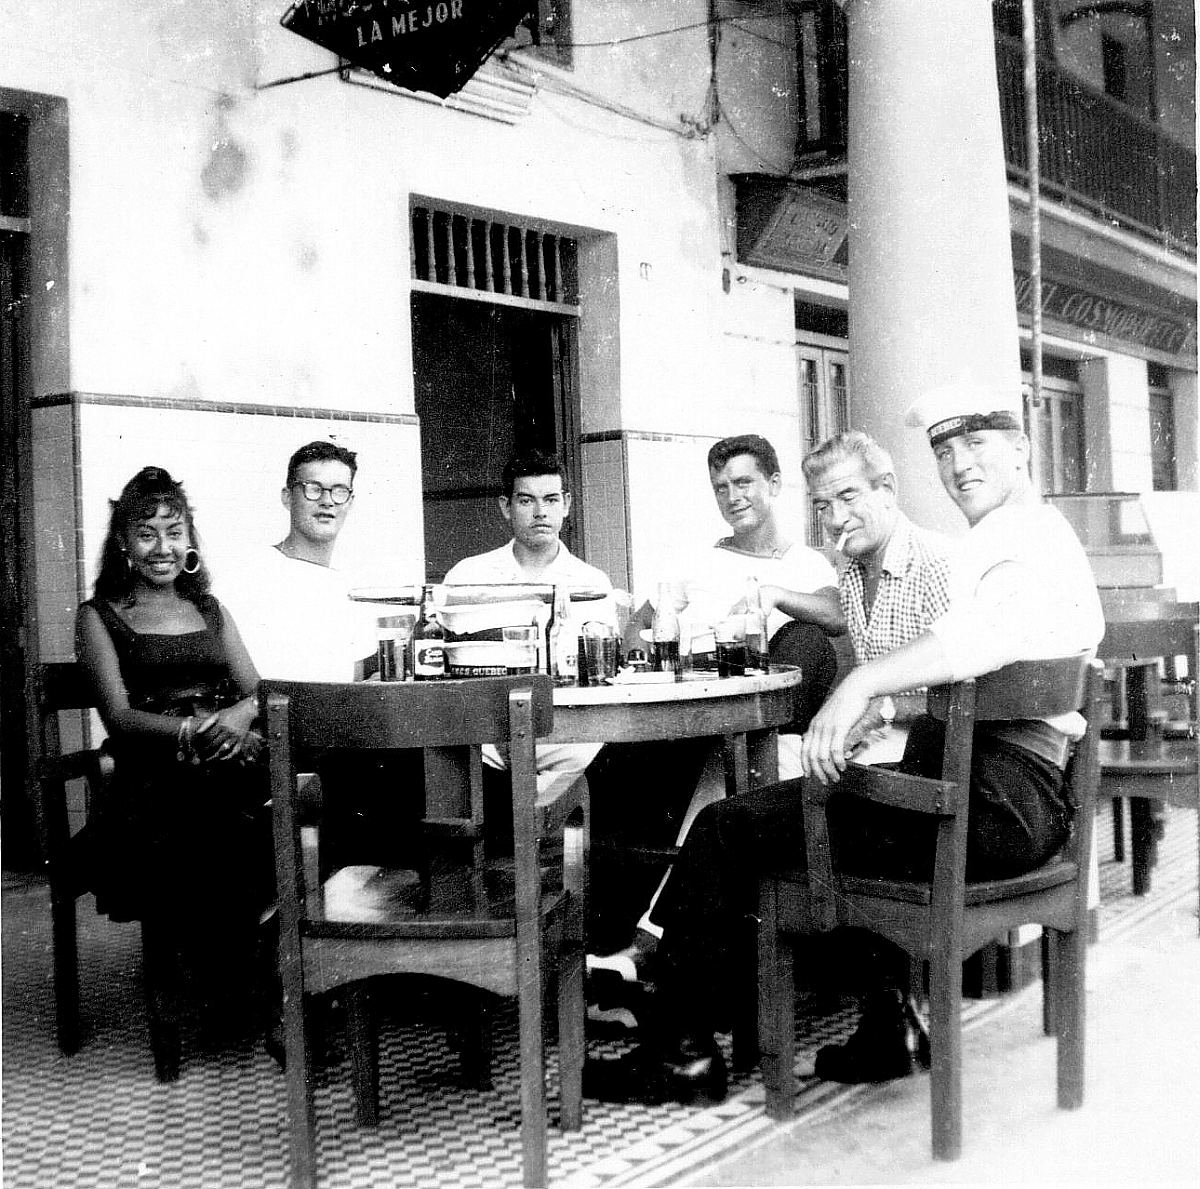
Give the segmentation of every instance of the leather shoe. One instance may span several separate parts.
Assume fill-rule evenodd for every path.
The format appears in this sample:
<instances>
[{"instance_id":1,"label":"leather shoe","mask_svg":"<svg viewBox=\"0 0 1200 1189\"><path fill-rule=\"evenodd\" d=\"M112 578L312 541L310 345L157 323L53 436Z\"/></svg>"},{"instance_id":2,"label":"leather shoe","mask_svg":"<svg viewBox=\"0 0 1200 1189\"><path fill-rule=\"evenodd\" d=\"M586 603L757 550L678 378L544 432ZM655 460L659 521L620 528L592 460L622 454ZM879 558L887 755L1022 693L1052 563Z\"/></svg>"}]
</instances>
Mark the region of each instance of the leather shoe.
<instances>
[{"instance_id":1,"label":"leather shoe","mask_svg":"<svg viewBox=\"0 0 1200 1189\"><path fill-rule=\"evenodd\" d=\"M817 1051L814 1068L815 1075L823 1080L851 1084L885 1081L908 1076L918 1067L929 1068L930 1054L928 1033L913 1003L897 991L874 998L865 1005L858 1027L845 1044L824 1046Z\"/></svg>"},{"instance_id":2,"label":"leather shoe","mask_svg":"<svg viewBox=\"0 0 1200 1189\"><path fill-rule=\"evenodd\" d=\"M585 1064L583 1075L583 1093L585 1097L612 1102L651 1105L673 1102L689 1105L710 1105L723 1102L727 1094L728 1076L724 1059L710 1037L707 1042L692 1043L686 1042L668 1050L645 1044L616 1059L589 1060Z\"/></svg>"}]
</instances>

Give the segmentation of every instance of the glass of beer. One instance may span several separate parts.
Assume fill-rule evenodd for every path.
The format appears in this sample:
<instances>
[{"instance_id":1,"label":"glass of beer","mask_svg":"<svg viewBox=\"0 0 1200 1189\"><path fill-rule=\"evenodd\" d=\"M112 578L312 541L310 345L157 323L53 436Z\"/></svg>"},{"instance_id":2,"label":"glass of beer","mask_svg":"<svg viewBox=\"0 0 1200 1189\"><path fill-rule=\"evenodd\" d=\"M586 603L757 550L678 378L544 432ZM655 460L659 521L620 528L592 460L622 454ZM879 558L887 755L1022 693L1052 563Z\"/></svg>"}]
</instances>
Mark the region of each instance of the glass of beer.
<instances>
[{"instance_id":1,"label":"glass of beer","mask_svg":"<svg viewBox=\"0 0 1200 1189\"><path fill-rule=\"evenodd\" d=\"M386 616L378 618L378 668L380 681L406 681L411 675L408 669L408 644L412 632L415 616L410 615Z\"/></svg>"},{"instance_id":2,"label":"glass of beer","mask_svg":"<svg viewBox=\"0 0 1200 1189\"><path fill-rule=\"evenodd\" d=\"M688 659L685 671L710 676L718 671L716 636L715 630L711 624L698 622L689 624Z\"/></svg>"},{"instance_id":3,"label":"glass of beer","mask_svg":"<svg viewBox=\"0 0 1200 1189\"><path fill-rule=\"evenodd\" d=\"M618 642L615 630L611 625L602 622L590 621L583 625L582 634L580 685L603 685L610 679L616 676L618 665Z\"/></svg>"},{"instance_id":4,"label":"glass of beer","mask_svg":"<svg viewBox=\"0 0 1200 1189\"><path fill-rule=\"evenodd\" d=\"M506 667L508 675L518 675L532 673L537 669L538 631L536 625L511 625L502 628L502 637L506 647L507 656Z\"/></svg>"},{"instance_id":5,"label":"glass of beer","mask_svg":"<svg viewBox=\"0 0 1200 1189\"><path fill-rule=\"evenodd\" d=\"M746 655L745 621L744 616L726 618L718 624L716 630L716 649L718 676L722 678L745 675Z\"/></svg>"}]
</instances>

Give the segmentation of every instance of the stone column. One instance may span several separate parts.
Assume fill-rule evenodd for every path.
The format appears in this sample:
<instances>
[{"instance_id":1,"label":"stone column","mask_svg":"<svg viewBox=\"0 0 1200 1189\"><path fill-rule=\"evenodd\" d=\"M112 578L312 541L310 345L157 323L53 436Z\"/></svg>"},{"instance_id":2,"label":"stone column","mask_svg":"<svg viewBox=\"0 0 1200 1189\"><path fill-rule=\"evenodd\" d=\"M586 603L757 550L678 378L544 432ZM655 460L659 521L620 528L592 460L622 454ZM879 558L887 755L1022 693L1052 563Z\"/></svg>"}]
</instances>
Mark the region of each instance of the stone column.
<instances>
[{"instance_id":1,"label":"stone column","mask_svg":"<svg viewBox=\"0 0 1200 1189\"><path fill-rule=\"evenodd\" d=\"M902 506L921 524L959 531L965 526L939 485L927 445L919 431L903 426L903 412L924 389L958 378L1020 388L1020 372L1009 219L990 2L979 0L848 0L849 80L850 368L854 421L891 449L896 461Z\"/></svg>"}]
</instances>

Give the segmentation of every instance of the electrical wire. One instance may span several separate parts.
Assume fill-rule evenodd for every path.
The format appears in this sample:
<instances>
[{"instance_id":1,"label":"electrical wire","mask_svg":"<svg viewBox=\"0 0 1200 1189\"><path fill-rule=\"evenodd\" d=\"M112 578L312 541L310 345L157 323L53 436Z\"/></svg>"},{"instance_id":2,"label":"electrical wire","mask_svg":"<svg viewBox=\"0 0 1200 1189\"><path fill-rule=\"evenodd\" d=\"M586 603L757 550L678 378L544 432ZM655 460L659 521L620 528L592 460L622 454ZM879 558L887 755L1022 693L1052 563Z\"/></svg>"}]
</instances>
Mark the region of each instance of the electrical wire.
<instances>
[{"instance_id":1,"label":"electrical wire","mask_svg":"<svg viewBox=\"0 0 1200 1189\"><path fill-rule=\"evenodd\" d=\"M785 176L789 174L792 168L792 162L781 164L771 161L749 143L738 129L736 124L731 118L728 110L718 99L718 110L720 118L736 141L749 153L752 158L773 174L779 176Z\"/></svg>"},{"instance_id":2,"label":"electrical wire","mask_svg":"<svg viewBox=\"0 0 1200 1189\"><path fill-rule=\"evenodd\" d=\"M714 21L706 20L681 26L595 42L572 42L568 43L554 42L559 48L604 48L646 40L709 27Z\"/></svg>"},{"instance_id":3,"label":"electrical wire","mask_svg":"<svg viewBox=\"0 0 1200 1189\"><path fill-rule=\"evenodd\" d=\"M751 36L787 48L787 43L775 39L745 26L740 23L745 17L728 17L716 17L684 25L598 41L582 42L554 42L553 44L562 49L608 48L699 29L725 25L730 25ZM764 20L775 19L773 15L760 18Z\"/></svg>"}]
</instances>

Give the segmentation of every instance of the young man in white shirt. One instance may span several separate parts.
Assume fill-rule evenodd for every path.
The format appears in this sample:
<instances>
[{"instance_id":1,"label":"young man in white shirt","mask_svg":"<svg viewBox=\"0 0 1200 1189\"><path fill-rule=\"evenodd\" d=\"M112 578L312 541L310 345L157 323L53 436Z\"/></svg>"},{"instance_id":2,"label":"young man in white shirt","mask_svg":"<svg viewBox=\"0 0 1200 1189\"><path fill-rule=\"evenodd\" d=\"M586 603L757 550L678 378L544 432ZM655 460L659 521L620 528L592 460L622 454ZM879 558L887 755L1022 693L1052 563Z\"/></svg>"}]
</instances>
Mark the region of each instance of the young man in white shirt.
<instances>
[{"instance_id":1,"label":"young man in white shirt","mask_svg":"<svg viewBox=\"0 0 1200 1189\"><path fill-rule=\"evenodd\" d=\"M372 667L376 648L375 616L350 599L348 578L333 565L336 544L353 507L357 460L355 452L328 440L315 440L300 447L290 456L280 500L288 516L288 532L277 544L260 546L242 561L239 574L220 592L239 625L248 651L261 677L284 680L336 682L358 680ZM402 846L413 836L411 821L421 813L422 786L420 765L404 753L369 756L361 753L329 752L317 763L329 809L321 846L330 865L371 861L408 865Z\"/></svg>"},{"instance_id":2,"label":"young man in white shirt","mask_svg":"<svg viewBox=\"0 0 1200 1189\"><path fill-rule=\"evenodd\" d=\"M511 528L512 540L498 548L460 560L446 573L445 584L479 585L520 583L564 585L580 591L603 592L603 597L578 605L587 607L587 618L618 626L612 583L604 572L574 556L559 536L572 507L572 497L565 485L565 471L557 455L537 450L518 453L506 464L502 477L504 492L498 499L499 511ZM511 826L503 808L509 793L506 761L494 747L484 747L485 789L490 805L488 835L495 847L507 847ZM602 744L537 744L538 776L584 771L601 750Z\"/></svg>"},{"instance_id":3,"label":"young man in white shirt","mask_svg":"<svg viewBox=\"0 0 1200 1189\"><path fill-rule=\"evenodd\" d=\"M350 599L347 578L332 565L336 542L353 507L356 453L331 441L313 441L297 449L290 458L280 499L288 515L288 533L274 546L260 546L221 587L220 596L233 613L251 657L262 677L295 680L348 681L362 676L364 663L376 651L375 621Z\"/></svg>"},{"instance_id":4,"label":"young man in white shirt","mask_svg":"<svg viewBox=\"0 0 1200 1189\"><path fill-rule=\"evenodd\" d=\"M1035 660L1095 650L1104 632L1103 616L1086 554L1061 514L1042 504L1029 475L1029 443L1023 431L1019 395L965 384L930 392L912 407L907 420L926 429L944 488L971 525L952 564L950 609L916 639L851 671L816 715L802 741L801 762L806 778L836 783L857 740L870 725L869 706L876 696L981 675L1018 660ZM662 921L656 1019L640 1049L618 1061L589 1063L584 1092L599 1098L640 1101L720 1100L726 1091L726 1069L712 1037L739 931L755 907L759 874L804 860L805 844L798 781L714 804L697 818L655 913ZM1083 721L1074 713L1059 720L977 728L972 765L967 870L969 880L1009 877L1040 866L1063 844L1071 827L1071 810L1060 793L1070 742L1082 734ZM817 1053L816 1075L842 1082L878 1081L905 1075L928 1053L895 956L877 949L872 977L880 989L866 1000L858 1030L845 1044L826 1046ZM829 802L830 824L842 866L881 876L927 876L933 858L930 825L920 814L834 798ZM942 725L923 718L910 732L902 770L922 775L940 776Z\"/></svg>"},{"instance_id":5,"label":"young man in white shirt","mask_svg":"<svg viewBox=\"0 0 1200 1189\"><path fill-rule=\"evenodd\" d=\"M575 588L604 592L606 596L595 609L589 606L589 615L616 624L611 582L606 573L574 556L560 537L562 528L572 509L572 494L565 488L565 473L559 458L546 452L533 451L517 455L506 464L503 473L504 492L498 499L499 510L512 531L512 540L496 549L462 559L451 568L444 579L448 585L497 583L566 584Z\"/></svg>"}]
</instances>

